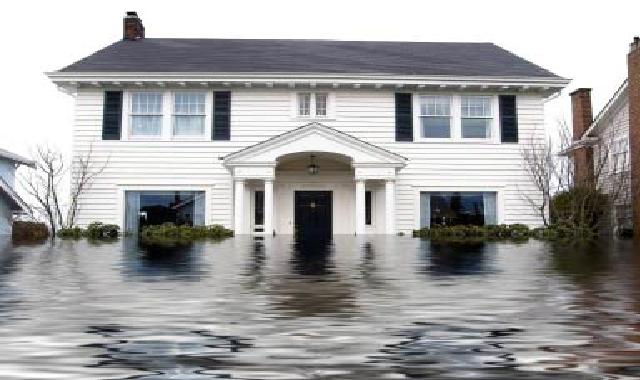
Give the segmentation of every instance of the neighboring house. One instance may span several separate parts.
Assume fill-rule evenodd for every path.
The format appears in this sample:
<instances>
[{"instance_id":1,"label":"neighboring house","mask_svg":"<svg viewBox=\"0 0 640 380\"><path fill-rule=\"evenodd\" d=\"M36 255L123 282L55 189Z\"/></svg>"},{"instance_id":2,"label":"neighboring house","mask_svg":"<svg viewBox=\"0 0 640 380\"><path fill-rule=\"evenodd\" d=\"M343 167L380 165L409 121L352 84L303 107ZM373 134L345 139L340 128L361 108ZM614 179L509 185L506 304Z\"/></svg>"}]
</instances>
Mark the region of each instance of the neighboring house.
<instances>
[{"instance_id":1,"label":"neighboring house","mask_svg":"<svg viewBox=\"0 0 640 380\"><path fill-rule=\"evenodd\" d=\"M0 148L0 235L7 235L11 234L11 229L14 215L28 211L27 205L24 202L18 195L15 190L15 171L19 165L25 165L30 167L34 167L34 162Z\"/></svg>"},{"instance_id":2,"label":"neighboring house","mask_svg":"<svg viewBox=\"0 0 640 380\"><path fill-rule=\"evenodd\" d=\"M591 100L591 88L580 88L571 93L574 142L568 152L574 162L574 182L578 183L586 181L595 177L606 182L604 188L611 194L615 194L612 222L613 229L631 229L634 225L639 225L640 197L633 195L638 193L638 177L637 173L640 148L640 38L636 37L630 46L630 51L627 57L628 63L628 76L601 111L593 119Z\"/></svg>"},{"instance_id":3,"label":"neighboring house","mask_svg":"<svg viewBox=\"0 0 640 380\"><path fill-rule=\"evenodd\" d=\"M75 97L74 155L78 157L91 147L95 159L109 164L80 199L78 220L81 225L97 220L121 225L133 232L142 225L170 221L189 224L220 224L233 228L238 234L259 232L288 234L295 233L393 234L435 224L475 224L520 223L535 226L543 222L525 199L540 197L522 165L521 145L544 134L544 101L565 87L568 81L491 43L358 42L315 40L188 39L146 38L141 20L133 11L124 18L123 39L48 76L55 84Z\"/></svg>"}]
</instances>

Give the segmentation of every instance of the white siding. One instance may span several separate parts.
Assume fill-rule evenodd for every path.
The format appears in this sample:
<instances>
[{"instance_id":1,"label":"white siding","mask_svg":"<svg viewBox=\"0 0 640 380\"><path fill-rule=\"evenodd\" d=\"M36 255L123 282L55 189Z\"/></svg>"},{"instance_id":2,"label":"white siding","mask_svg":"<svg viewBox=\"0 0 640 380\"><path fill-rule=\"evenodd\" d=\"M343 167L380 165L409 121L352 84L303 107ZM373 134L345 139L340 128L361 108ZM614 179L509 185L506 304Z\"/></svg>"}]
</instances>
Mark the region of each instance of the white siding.
<instances>
[{"instance_id":1,"label":"white siding","mask_svg":"<svg viewBox=\"0 0 640 380\"><path fill-rule=\"evenodd\" d=\"M209 190L207 224L216 223L232 226L232 186L230 174L222 165L221 157L237 150L298 127L309 122L292 117L292 91L275 89L234 89L232 93L231 116L231 141L101 141L102 105L102 91L82 90L77 93L73 139L73 148L76 155L86 153L91 145L97 163L108 161L107 167L80 200L79 224L84 225L94 220L121 224L122 190L128 187L151 185L157 188L184 185ZM409 163L399 174L397 182L397 226L399 231L408 231L415 228L418 217L415 205L418 190L433 187L452 186L461 191L475 187L499 188L502 205L501 222L537 225L541 222L523 198L523 192L535 196L535 192L522 167L520 155L521 145L482 142L394 142L394 95L393 91L355 90L335 90L330 118L319 122L409 158ZM543 99L540 95L518 94L518 113L521 144L533 135L540 137L543 132Z\"/></svg>"},{"instance_id":2,"label":"white siding","mask_svg":"<svg viewBox=\"0 0 640 380\"><path fill-rule=\"evenodd\" d=\"M608 111L599 122L593 134L599 137L601 142L601 146L596 147L594 157L594 168L602 167L602 172L600 178L603 184L603 188L606 192L611 194L613 187L619 188L616 191L615 207L612 214L612 227L629 226L633 223L630 218L631 203L630 174L628 170L623 173L614 174L613 169L613 161L612 148L611 144L623 138L629 139L629 109L627 92L625 92ZM626 165L630 166L629 161ZM600 155L608 155L603 157ZM626 207L627 211L623 211Z\"/></svg>"}]
</instances>

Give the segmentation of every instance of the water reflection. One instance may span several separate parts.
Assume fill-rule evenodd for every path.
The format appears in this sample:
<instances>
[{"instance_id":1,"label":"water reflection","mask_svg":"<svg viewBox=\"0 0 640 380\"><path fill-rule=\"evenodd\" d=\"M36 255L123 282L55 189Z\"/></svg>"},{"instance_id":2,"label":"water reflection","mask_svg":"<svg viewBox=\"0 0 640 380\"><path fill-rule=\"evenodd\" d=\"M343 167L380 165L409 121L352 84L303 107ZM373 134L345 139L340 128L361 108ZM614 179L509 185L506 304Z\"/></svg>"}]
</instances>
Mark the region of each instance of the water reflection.
<instances>
[{"instance_id":1,"label":"water reflection","mask_svg":"<svg viewBox=\"0 0 640 380\"><path fill-rule=\"evenodd\" d=\"M424 271L430 274L437 275L464 275L488 273L492 270L488 265L488 243L482 241L460 242L445 242L441 241L421 240L421 246L426 255L426 267Z\"/></svg>"},{"instance_id":2,"label":"water reflection","mask_svg":"<svg viewBox=\"0 0 640 380\"><path fill-rule=\"evenodd\" d=\"M291 263L294 272L303 275L321 276L331 274L333 265L332 259L333 249L333 241L331 237L310 235L301 235L294 239L292 246L292 254Z\"/></svg>"},{"instance_id":3,"label":"water reflection","mask_svg":"<svg viewBox=\"0 0 640 380\"><path fill-rule=\"evenodd\" d=\"M330 240L296 239L286 236L257 239L242 236L218 242L200 242L168 247L143 245L131 239L103 244L68 241L34 247L3 245L0 249L0 378L13 380L26 378L105 379L290 379L465 378L488 379L582 379L640 377L640 256L629 242L598 246L562 246L533 242L518 245L503 243L447 244L403 237L369 237L337 236Z\"/></svg>"},{"instance_id":4,"label":"water reflection","mask_svg":"<svg viewBox=\"0 0 640 380\"><path fill-rule=\"evenodd\" d=\"M125 262L122 268L124 274L132 278L138 278L163 280L170 279L195 281L207 272L207 267L203 259L203 244L199 242L187 241L173 242L169 245L149 243L132 239L124 239L122 244L124 253L123 258Z\"/></svg>"}]
</instances>

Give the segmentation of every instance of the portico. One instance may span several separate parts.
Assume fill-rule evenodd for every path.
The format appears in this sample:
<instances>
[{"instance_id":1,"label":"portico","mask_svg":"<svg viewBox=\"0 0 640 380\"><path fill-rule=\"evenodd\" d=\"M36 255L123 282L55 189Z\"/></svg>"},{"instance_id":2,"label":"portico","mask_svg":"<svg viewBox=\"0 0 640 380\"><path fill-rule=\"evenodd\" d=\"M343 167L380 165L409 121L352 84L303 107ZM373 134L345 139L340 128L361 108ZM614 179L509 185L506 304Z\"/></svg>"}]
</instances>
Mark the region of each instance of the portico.
<instances>
[{"instance_id":1,"label":"portico","mask_svg":"<svg viewBox=\"0 0 640 380\"><path fill-rule=\"evenodd\" d=\"M234 200L233 204L234 226L236 234L261 233L291 234L304 228L305 220L313 217L316 223L324 223L319 218L327 218L332 234L395 234L396 210L395 180L397 171L406 166L406 158L319 123L311 123L229 155L223 160L232 175ZM312 208L315 213L296 218L296 210L300 213L307 206ZM323 191L325 201L320 202L308 194ZM313 164L317 167L315 173L308 167ZM309 202L308 206L299 202Z\"/></svg>"}]
</instances>

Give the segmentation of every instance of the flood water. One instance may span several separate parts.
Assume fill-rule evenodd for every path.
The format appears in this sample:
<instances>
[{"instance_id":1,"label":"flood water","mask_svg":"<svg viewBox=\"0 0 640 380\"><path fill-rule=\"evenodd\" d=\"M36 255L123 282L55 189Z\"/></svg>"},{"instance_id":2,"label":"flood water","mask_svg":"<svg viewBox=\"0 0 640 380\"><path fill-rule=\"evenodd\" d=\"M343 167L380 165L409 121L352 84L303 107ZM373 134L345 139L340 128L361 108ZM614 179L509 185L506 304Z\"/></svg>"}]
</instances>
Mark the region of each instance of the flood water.
<instances>
[{"instance_id":1,"label":"flood water","mask_svg":"<svg viewBox=\"0 0 640 380\"><path fill-rule=\"evenodd\" d=\"M241 236L219 242L200 242L173 248L141 247L133 238L107 243L60 241L38 245L17 245L0 240L0 379L420 379L424 378L523 379L589 379L640 378L640 254L629 241L577 246L531 241L523 244L507 243L443 244L407 237L377 237L364 239L338 235L330 242L294 242L291 237L283 236L261 240Z\"/></svg>"}]
</instances>

